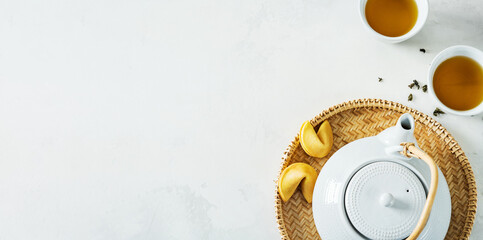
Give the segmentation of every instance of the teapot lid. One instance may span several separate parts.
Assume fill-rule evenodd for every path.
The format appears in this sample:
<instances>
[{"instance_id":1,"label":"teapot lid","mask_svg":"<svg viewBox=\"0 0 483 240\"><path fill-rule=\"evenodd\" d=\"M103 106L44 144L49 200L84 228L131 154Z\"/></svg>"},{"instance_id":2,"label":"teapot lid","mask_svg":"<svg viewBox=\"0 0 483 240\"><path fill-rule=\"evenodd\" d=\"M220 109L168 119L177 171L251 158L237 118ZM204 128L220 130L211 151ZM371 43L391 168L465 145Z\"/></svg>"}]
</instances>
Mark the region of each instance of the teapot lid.
<instances>
[{"instance_id":1,"label":"teapot lid","mask_svg":"<svg viewBox=\"0 0 483 240\"><path fill-rule=\"evenodd\" d=\"M422 211L426 200L426 194L423 185L415 173L403 165L393 162L375 162L365 166L356 172L349 182L345 194L345 205L346 213L353 227L361 234L370 239L403 239L409 236L415 227Z\"/></svg>"}]
</instances>

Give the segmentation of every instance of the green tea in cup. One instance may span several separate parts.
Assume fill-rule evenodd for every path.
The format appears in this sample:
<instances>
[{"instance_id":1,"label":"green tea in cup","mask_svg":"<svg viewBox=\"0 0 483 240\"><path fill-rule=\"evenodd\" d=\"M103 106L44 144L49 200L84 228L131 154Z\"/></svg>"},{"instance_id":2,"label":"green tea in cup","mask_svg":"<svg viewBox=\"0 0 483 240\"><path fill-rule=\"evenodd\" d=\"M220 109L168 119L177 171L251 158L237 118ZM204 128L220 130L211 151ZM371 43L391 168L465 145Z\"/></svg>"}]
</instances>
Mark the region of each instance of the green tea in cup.
<instances>
[{"instance_id":1,"label":"green tea in cup","mask_svg":"<svg viewBox=\"0 0 483 240\"><path fill-rule=\"evenodd\" d=\"M483 70L480 64L473 59L465 56L454 56L442 62L436 69L433 76L433 80L432 84L437 98L446 106L454 110L463 111L469 110L478 107L483 101Z\"/></svg>"},{"instance_id":2,"label":"green tea in cup","mask_svg":"<svg viewBox=\"0 0 483 240\"><path fill-rule=\"evenodd\" d=\"M389 37L398 37L407 34L415 25L418 18L418 7L415 0L367 0L365 7L365 16L370 27L380 34Z\"/></svg>"}]
</instances>

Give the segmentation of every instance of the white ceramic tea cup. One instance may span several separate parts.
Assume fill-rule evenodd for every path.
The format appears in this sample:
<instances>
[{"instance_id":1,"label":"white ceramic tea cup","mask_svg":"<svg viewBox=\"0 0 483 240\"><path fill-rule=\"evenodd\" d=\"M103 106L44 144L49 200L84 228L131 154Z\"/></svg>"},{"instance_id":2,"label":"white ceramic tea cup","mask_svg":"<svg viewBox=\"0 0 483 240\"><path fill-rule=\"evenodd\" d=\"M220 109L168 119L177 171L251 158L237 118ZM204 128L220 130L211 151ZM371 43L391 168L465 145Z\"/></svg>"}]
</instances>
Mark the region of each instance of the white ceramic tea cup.
<instances>
[{"instance_id":1,"label":"white ceramic tea cup","mask_svg":"<svg viewBox=\"0 0 483 240\"><path fill-rule=\"evenodd\" d=\"M427 19L429 11L429 4L428 0L414 0L417 6L418 12L418 16L415 24L411 30L407 33L401 36L395 37L391 37L383 35L374 30L369 24L366 18L365 14L365 10L366 4L369 0L359 0L359 9L360 17L365 28L374 36L378 39L386 42L393 43L398 43L406 40L412 37L418 33L423 27Z\"/></svg>"},{"instance_id":2,"label":"white ceramic tea cup","mask_svg":"<svg viewBox=\"0 0 483 240\"><path fill-rule=\"evenodd\" d=\"M483 52L476 48L464 45L457 45L445 49L438 54L433 60L429 69L428 78L428 91L437 105L445 112L464 116L475 115L483 112L483 102L476 107L472 109L464 111L456 110L450 108L446 106L440 101L435 92L433 86L433 77L436 70L441 63L450 58L457 56L463 56L468 57L476 61L483 67Z\"/></svg>"}]
</instances>

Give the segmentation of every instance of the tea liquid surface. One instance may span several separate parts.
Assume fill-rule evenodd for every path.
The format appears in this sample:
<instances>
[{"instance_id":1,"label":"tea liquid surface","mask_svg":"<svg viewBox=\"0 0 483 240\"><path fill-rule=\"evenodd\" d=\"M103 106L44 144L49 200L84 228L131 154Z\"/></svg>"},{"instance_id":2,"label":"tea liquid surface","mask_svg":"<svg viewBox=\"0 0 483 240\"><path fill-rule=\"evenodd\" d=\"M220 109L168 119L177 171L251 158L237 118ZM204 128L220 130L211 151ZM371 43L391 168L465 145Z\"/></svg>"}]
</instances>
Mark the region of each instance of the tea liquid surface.
<instances>
[{"instance_id":1,"label":"tea liquid surface","mask_svg":"<svg viewBox=\"0 0 483 240\"><path fill-rule=\"evenodd\" d=\"M451 109L465 111L477 107L483 100L483 70L479 63L470 58L462 56L457 56L448 59L441 63L436 70L433 77L433 88L439 100L445 105Z\"/></svg>"},{"instance_id":2,"label":"tea liquid surface","mask_svg":"<svg viewBox=\"0 0 483 240\"><path fill-rule=\"evenodd\" d=\"M415 25L418 15L418 11L416 3L414 0L368 0L365 7L365 15L369 24L376 32L389 37L396 37L401 36L409 32Z\"/></svg>"}]
</instances>

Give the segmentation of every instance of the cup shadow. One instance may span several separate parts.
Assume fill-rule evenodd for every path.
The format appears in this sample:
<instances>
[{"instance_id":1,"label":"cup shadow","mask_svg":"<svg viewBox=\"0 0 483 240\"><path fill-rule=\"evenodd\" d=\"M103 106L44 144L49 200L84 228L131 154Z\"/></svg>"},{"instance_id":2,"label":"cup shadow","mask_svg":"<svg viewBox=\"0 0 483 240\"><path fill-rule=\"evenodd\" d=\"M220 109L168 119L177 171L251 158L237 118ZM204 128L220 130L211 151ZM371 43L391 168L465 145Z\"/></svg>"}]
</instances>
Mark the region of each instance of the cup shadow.
<instances>
[{"instance_id":1,"label":"cup shadow","mask_svg":"<svg viewBox=\"0 0 483 240\"><path fill-rule=\"evenodd\" d=\"M426 24L420 32L412 38L402 43L405 45L415 45L422 46L435 45L435 47L443 46L441 49L433 49L438 52L451 45L466 44L483 50L483 24L483 18L476 16L473 14L460 14L460 11L452 11L452 8L445 8L439 9L436 7L430 10Z\"/></svg>"}]
</instances>

